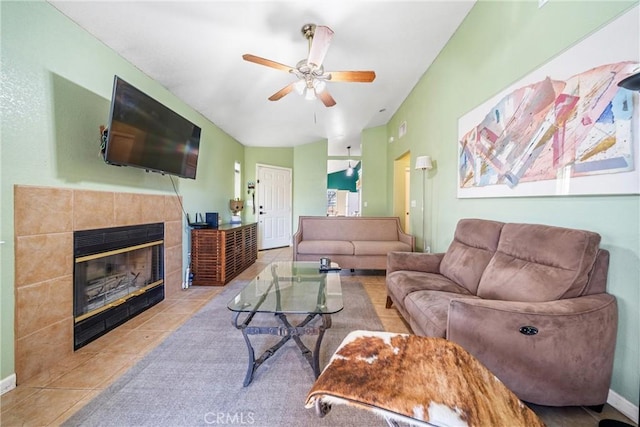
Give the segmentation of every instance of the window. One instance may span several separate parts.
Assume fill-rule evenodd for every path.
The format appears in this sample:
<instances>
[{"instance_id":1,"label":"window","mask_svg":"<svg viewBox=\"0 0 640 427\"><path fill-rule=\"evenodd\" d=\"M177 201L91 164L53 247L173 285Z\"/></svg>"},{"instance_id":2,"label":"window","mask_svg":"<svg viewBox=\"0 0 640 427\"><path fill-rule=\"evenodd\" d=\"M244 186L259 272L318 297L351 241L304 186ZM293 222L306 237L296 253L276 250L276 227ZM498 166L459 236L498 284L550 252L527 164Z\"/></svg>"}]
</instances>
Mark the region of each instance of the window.
<instances>
[{"instance_id":1,"label":"window","mask_svg":"<svg viewBox=\"0 0 640 427\"><path fill-rule=\"evenodd\" d=\"M234 165L234 198L239 199L241 198L242 187L241 178L241 168L240 163L236 161Z\"/></svg>"}]
</instances>

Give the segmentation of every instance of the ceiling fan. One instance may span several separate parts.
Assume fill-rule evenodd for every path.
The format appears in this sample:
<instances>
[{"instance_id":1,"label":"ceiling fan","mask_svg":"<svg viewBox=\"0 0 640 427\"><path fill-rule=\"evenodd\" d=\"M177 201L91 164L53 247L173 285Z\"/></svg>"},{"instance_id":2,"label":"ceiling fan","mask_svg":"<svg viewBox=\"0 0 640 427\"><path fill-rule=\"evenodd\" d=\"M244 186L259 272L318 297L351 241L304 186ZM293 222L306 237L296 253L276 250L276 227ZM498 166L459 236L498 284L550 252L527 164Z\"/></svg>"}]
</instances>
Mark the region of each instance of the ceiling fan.
<instances>
[{"instance_id":1,"label":"ceiling fan","mask_svg":"<svg viewBox=\"0 0 640 427\"><path fill-rule=\"evenodd\" d=\"M295 89L299 93L304 95L306 99L312 99L319 98L327 108L333 106L337 103L326 88L326 82L372 82L375 78L375 71L341 71L325 72L322 64L327 52L334 33L329 27L312 24L305 24L301 29L302 35L308 40L309 46L308 57L298 62L295 67L290 66L250 54L243 54L243 60L285 71L295 75L298 79L267 98L272 101L277 101Z\"/></svg>"}]
</instances>

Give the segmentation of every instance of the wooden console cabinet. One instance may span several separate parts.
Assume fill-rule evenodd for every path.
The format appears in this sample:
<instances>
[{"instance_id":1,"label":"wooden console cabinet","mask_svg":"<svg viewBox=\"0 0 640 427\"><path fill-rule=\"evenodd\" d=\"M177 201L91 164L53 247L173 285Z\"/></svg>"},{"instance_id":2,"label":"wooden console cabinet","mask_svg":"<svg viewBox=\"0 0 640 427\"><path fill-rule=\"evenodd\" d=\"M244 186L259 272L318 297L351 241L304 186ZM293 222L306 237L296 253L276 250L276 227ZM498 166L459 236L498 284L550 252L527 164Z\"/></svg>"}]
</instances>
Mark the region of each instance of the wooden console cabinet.
<instances>
[{"instance_id":1,"label":"wooden console cabinet","mask_svg":"<svg viewBox=\"0 0 640 427\"><path fill-rule=\"evenodd\" d=\"M193 274L193 285L225 285L257 260L257 222L247 224L225 224L216 229L191 229L191 270Z\"/></svg>"}]
</instances>

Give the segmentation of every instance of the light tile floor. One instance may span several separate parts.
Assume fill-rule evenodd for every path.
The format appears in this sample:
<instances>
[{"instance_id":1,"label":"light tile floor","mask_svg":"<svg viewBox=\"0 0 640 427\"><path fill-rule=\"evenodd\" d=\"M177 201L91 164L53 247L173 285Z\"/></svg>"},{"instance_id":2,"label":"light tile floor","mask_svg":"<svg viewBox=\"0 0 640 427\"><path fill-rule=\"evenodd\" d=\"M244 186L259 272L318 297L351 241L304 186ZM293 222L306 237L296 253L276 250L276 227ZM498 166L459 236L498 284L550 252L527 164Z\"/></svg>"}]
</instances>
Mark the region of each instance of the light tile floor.
<instances>
[{"instance_id":1,"label":"light tile floor","mask_svg":"<svg viewBox=\"0 0 640 427\"><path fill-rule=\"evenodd\" d=\"M104 336L75 352L72 357L51 368L45 373L22 384L1 396L0 425L5 427L20 426L58 426L86 404L136 363L221 291L221 287L194 287L170 297ZM612 418L636 425L609 405L599 414L581 407L555 408L530 405L549 427L597 426L601 418ZM363 283L386 330L405 333L410 331L395 309L385 309L386 294L384 277L382 273L357 271L353 273L343 270L342 275L352 275ZM237 279L251 279L271 261L291 260L291 247L260 252L257 262L241 274Z\"/></svg>"}]
</instances>

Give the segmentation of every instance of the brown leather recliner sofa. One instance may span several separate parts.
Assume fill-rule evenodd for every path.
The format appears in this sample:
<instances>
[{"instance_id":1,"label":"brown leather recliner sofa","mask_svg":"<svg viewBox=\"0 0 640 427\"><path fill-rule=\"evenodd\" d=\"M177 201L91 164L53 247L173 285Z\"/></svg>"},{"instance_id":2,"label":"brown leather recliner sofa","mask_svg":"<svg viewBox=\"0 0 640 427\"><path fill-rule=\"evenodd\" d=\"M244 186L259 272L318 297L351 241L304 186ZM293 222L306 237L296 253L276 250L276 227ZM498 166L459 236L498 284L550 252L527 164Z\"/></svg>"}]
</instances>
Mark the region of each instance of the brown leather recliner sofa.
<instances>
[{"instance_id":1,"label":"brown leather recliner sofa","mask_svg":"<svg viewBox=\"0 0 640 427\"><path fill-rule=\"evenodd\" d=\"M518 224L476 219L462 219L457 225L453 240L446 253L436 254L391 252L388 256L386 283L388 309L393 303L417 335L444 337L461 345L478 359L524 401L547 406L599 406L606 402L612 374L617 325L617 306L615 297L606 293L609 252L599 247L600 235L588 231L534 224Z\"/></svg>"}]
</instances>

